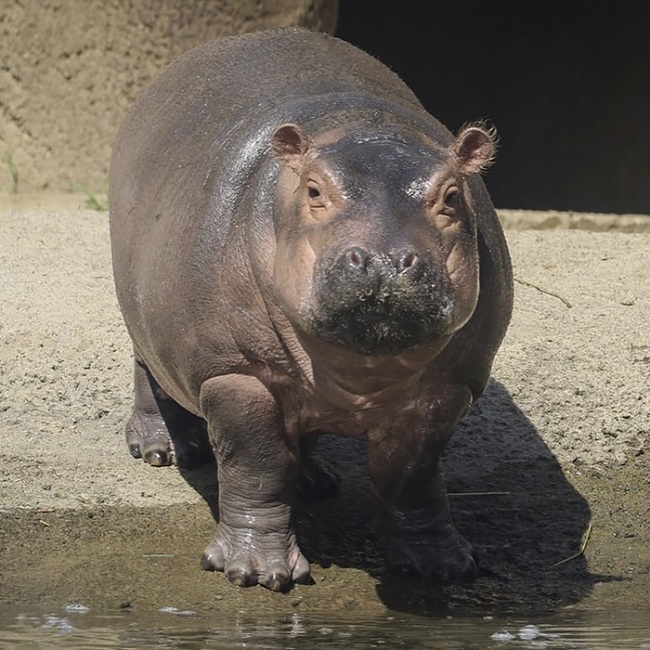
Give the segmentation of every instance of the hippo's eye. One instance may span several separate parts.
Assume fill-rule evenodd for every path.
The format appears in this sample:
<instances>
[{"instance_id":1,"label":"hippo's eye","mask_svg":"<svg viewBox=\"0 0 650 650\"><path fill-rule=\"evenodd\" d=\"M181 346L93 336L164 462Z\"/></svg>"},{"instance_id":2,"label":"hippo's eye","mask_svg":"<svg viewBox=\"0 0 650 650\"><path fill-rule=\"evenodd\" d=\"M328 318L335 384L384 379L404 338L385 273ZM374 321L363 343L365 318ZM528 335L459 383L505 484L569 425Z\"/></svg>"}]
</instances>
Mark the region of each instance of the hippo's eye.
<instances>
[{"instance_id":1,"label":"hippo's eye","mask_svg":"<svg viewBox=\"0 0 650 650\"><path fill-rule=\"evenodd\" d=\"M442 211L446 214L451 216L455 214L458 207L459 195L459 190L455 187L450 187L446 192L444 199L444 205Z\"/></svg>"},{"instance_id":2,"label":"hippo's eye","mask_svg":"<svg viewBox=\"0 0 650 650\"><path fill-rule=\"evenodd\" d=\"M310 179L307 183L307 193L309 204L312 208L321 208L325 207L326 203L325 198L322 193L320 189L319 184L315 181Z\"/></svg>"}]
</instances>

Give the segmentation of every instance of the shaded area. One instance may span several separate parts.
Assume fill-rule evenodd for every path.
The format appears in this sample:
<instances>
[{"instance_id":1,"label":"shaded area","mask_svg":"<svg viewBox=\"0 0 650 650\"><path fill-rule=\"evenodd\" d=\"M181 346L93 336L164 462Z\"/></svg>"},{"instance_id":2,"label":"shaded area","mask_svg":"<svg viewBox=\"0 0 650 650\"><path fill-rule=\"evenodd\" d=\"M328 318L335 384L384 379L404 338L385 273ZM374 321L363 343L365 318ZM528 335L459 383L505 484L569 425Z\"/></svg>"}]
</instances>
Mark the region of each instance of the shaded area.
<instances>
[{"instance_id":1,"label":"shaded area","mask_svg":"<svg viewBox=\"0 0 650 650\"><path fill-rule=\"evenodd\" d=\"M587 595L594 583L609 578L590 574L584 556L553 566L578 552L591 515L588 503L566 478L560 466L534 427L514 403L503 385L493 380L483 397L476 402L453 437L446 456L446 470L453 517L458 529L474 546L479 558L481 576L474 584L437 587L413 579L390 576L384 570L369 520L371 505L363 463L363 446L359 441L325 440L325 455L333 459L344 478L343 494L333 502L302 507L298 530L305 551L311 561L367 570L378 579L377 594L389 609L426 614L441 613L450 609L502 611L549 611L578 601ZM349 523L332 536L327 522L333 517ZM345 467L352 457L354 468ZM325 531L316 524L325 521Z\"/></svg>"},{"instance_id":2,"label":"shaded area","mask_svg":"<svg viewBox=\"0 0 650 650\"><path fill-rule=\"evenodd\" d=\"M369 51L394 70L411 86L428 110L454 131L469 119L490 118L502 138L496 165L487 175L487 184L496 205L509 208L578 210L599 212L650 213L650 200L644 181L650 172L650 151L645 144L650 137L650 39L650 4L634 1L623 6L609 0L570 0L560 3L531 0L508 2L497 0L449 2L413 2L406 7L386 0L359 0L341 3L337 35Z\"/></svg>"},{"instance_id":3,"label":"shaded area","mask_svg":"<svg viewBox=\"0 0 650 650\"><path fill-rule=\"evenodd\" d=\"M590 505L569 480L536 429L513 401L506 388L500 382L492 381L483 397L475 403L452 440L447 453L446 468L453 517L458 528L476 548L482 573L474 584L442 588L432 593L421 587L410 592L397 582L385 580L378 588L379 594L390 608L409 611L426 610L441 602L451 610L483 610L507 612L547 612L576 603L588 596L595 582L610 580L608 576L596 576L588 570L586 557L577 555L591 517Z\"/></svg>"}]
</instances>

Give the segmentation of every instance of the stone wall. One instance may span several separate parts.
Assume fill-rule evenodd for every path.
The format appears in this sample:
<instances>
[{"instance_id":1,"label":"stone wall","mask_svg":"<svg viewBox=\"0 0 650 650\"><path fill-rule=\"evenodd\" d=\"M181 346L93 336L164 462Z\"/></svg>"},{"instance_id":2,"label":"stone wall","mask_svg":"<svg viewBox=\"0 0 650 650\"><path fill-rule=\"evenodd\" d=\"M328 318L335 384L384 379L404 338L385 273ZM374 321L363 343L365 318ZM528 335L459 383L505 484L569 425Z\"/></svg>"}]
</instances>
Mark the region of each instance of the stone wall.
<instances>
[{"instance_id":1,"label":"stone wall","mask_svg":"<svg viewBox=\"0 0 650 650\"><path fill-rule=\"evenodd\" d=\"M77 191L83 187L94 193L104 192L112 142L122 117L137 93L166 65L187 49L218 36L294 24L331 32L335 30L338 0L15 0L0 2L0 192Z\"/></svg>"}]
</instances>

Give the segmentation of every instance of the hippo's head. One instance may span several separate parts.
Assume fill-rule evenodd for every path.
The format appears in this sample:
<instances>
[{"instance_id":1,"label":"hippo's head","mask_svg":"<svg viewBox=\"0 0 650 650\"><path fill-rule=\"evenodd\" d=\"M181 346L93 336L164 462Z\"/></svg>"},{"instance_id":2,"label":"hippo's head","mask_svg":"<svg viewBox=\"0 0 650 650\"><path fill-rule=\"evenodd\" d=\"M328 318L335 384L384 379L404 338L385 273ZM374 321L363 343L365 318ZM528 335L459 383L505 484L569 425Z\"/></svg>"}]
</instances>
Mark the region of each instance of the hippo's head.
<instances>
[{"instance_id":1,"label":"hippo's head","mask_svg":"<svg viewBox=\"0 0 650 650\"><path fill-rule=\"evenodd\" d=\"M330 132L311 140L299 126L287 124L276 129L271 146L281 162L276 222L277 248L274 272L275 297L297 331L357 353L368 355L391 354L444 340L466 323L477 305L479 272L476 217L466 177L487 167L496 151L492 133L479 126L465 127L447 148L420 137L381 131Z\"/></svg>"}]
</instances>

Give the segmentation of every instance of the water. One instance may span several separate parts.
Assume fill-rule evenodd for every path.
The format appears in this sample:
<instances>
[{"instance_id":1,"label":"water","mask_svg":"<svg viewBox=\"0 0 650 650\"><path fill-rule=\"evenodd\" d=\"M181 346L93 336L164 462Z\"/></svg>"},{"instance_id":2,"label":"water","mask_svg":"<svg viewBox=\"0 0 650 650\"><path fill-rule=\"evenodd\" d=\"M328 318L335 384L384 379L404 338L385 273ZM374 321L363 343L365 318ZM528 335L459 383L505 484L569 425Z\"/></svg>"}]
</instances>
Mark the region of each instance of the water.
<instances>
[{"instance_id":1,"label":"water","mask_svg":"<svg viewBox=\"0 0 650 650\"><path fill-rule=\"evenodd\" d=\"M604 649L623 648L650 650L650 617L645 613L574 612L533 620L523 618L471 617L423 618L399 614L367 617L353 616L328 617L296 612L283 617L258 617L244 612L221 621L216 612L208 615L168 608L146 614L127 611L101 612L86 608L81 604L72 604L59 610L42 612L0 609L0 649L21 648L46 649L159 648L191 650L226 649L248 649L325 650L358 648L463 649L500 650L574 648Z\"/></svg>"}]
</instances>

